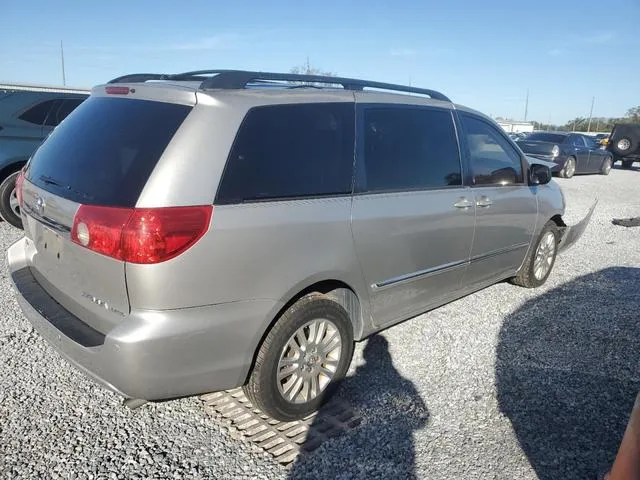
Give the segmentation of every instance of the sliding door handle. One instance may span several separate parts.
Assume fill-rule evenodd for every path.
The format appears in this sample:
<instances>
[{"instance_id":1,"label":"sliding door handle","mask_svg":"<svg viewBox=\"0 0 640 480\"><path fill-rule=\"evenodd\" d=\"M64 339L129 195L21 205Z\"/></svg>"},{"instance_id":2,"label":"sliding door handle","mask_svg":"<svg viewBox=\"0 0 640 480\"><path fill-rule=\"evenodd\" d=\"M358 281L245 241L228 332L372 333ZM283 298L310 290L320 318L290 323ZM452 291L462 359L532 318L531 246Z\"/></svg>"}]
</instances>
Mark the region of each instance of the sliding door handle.
<instances>
[{"instance_id":1,"label":"sliding door handle","mask_svg":"<svg viewBox=\"0 0 640 480\"><path fill-rule=\"evenodd\" d=\"M491 206L493 202L487 197L483 195L483 197L482 195L478 201L477 199L476 206L481 207L487 207Z\"/></svg>"},{"instance_id":2,"label":"sliding door handle","mask_svg":"<svg viewBox=\"0 0 640 480\"><path fill-rule=\"evenodd\" d=\"M464 209L469 208L473 206L473 202L468 199L465 197L460 197L460 198L457 202L453 204L454 207Z\"/></svg>"}]
</instances>

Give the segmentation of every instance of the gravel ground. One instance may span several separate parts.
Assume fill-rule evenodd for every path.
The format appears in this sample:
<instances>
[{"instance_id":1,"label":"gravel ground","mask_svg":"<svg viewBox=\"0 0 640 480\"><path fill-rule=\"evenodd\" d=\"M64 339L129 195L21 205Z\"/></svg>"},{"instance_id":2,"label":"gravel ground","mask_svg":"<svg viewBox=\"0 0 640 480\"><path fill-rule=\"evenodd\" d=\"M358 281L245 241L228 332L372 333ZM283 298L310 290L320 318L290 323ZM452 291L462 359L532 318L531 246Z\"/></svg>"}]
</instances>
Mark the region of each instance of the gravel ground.
<instances>
[{"instance_id":1,"label":"gravel ground","mask_svg":"<svg viewBox=\"0 0 640 480\"><path fill-rule=\"evenodd\" d=\"M385 478L595 478L611 463L640 382L640 327L637 323L640 291L640 228L615 227L610 219L640 215L638 188L640 172L615 169L608 177L585 176L559 181L566 194L572 220L584 215L596 194L601 199L587 232L575 247L559 256L549 282L539 289L525 290L504 282L390 329L358 346L351 373L339 392L364 418L362 425L345 436L330 441L289 468L280 467L269 456L212 421L194 398L149 405L132 412L121 406L121 398L92 383L67 365L30 327L14 301L4 258L1 265L0 296L3 307L0 328L0 476L7 478ZM20 235L4 224L0 225L0 245L4 251Z\"/></svg>"}]
</instances>

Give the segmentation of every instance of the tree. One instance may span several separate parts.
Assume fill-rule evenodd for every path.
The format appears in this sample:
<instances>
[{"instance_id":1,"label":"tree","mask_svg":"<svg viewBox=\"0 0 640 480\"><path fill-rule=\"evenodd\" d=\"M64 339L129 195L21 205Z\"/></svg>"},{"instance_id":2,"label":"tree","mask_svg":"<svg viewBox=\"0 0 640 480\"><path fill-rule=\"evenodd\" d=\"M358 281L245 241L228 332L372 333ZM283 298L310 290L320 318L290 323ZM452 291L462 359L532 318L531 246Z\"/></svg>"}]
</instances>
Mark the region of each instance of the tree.
<instances>
[{"instance_id":1,"label":"tree","mask_svg":"<svg viewBox=\"0 0 640 480\"><path fill-rule=\"evenodd\" d=\"M309 75L330 76L337 76L331 72L322 71L321 69L311 66L308 57L306 63L302 65L295 66L291 68L290 73L299 74Z\"/></svg>"},{"instance_id":2,"label":"tree","mask_svg":"<svg viewBox=\"0 0 640 480\"><path fill-rule=\"evenodd\" d=\"M640 123L640 106L636 106L627 110L626 115L631 122L636 123Z\"/></svg>"}]
</instances>

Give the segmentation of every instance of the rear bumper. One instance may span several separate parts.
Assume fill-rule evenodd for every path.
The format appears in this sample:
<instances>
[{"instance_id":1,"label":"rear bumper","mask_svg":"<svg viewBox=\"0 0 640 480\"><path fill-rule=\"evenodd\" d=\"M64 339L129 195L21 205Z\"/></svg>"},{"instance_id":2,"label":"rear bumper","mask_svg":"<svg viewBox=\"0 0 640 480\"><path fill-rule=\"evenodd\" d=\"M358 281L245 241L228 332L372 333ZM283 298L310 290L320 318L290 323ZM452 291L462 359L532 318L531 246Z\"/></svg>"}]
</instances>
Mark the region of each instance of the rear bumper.
<instances>
[{"instance_id":1,"label":"rear bumper","mask_svg":"<svg viewBox=\"0 0 640 480\"><path fill-rule=\"evenodd\" d=\"M24 238L9 248L8 255L11 277L15 287L17 300L25 315L42 337L70 362L90 377L112 390L126 397L150 400L159 400L237 387L245 382L255 350L272 314L281 306L270 300L243 301L200 307L158 311L133 311L119 324L108 332L99 332L88 326L57 303L38 283L32 275L25 256Z\"/></svg>"}]
</instances>

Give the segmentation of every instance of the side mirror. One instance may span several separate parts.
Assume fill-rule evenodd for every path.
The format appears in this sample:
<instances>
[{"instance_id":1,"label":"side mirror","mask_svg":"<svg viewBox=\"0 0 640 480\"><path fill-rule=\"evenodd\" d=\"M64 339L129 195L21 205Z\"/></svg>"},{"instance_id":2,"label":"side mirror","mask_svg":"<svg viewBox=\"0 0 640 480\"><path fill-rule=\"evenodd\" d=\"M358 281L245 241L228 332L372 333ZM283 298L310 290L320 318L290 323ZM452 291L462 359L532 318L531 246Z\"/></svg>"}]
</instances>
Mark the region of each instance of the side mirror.
<instances>
[{"instance_id":1,"label":"side mirror","mask_svg":"<svg viewBox=\"0 0 640 480\"><path fill-rule=\"evenodd\" d=\"M541 185L548 184L552 178L552 174L550 168L544 165L538 164L534 164L530 166L529 175L529 180L530 184L535 185Z\"/></svg>"}]
</instances>

